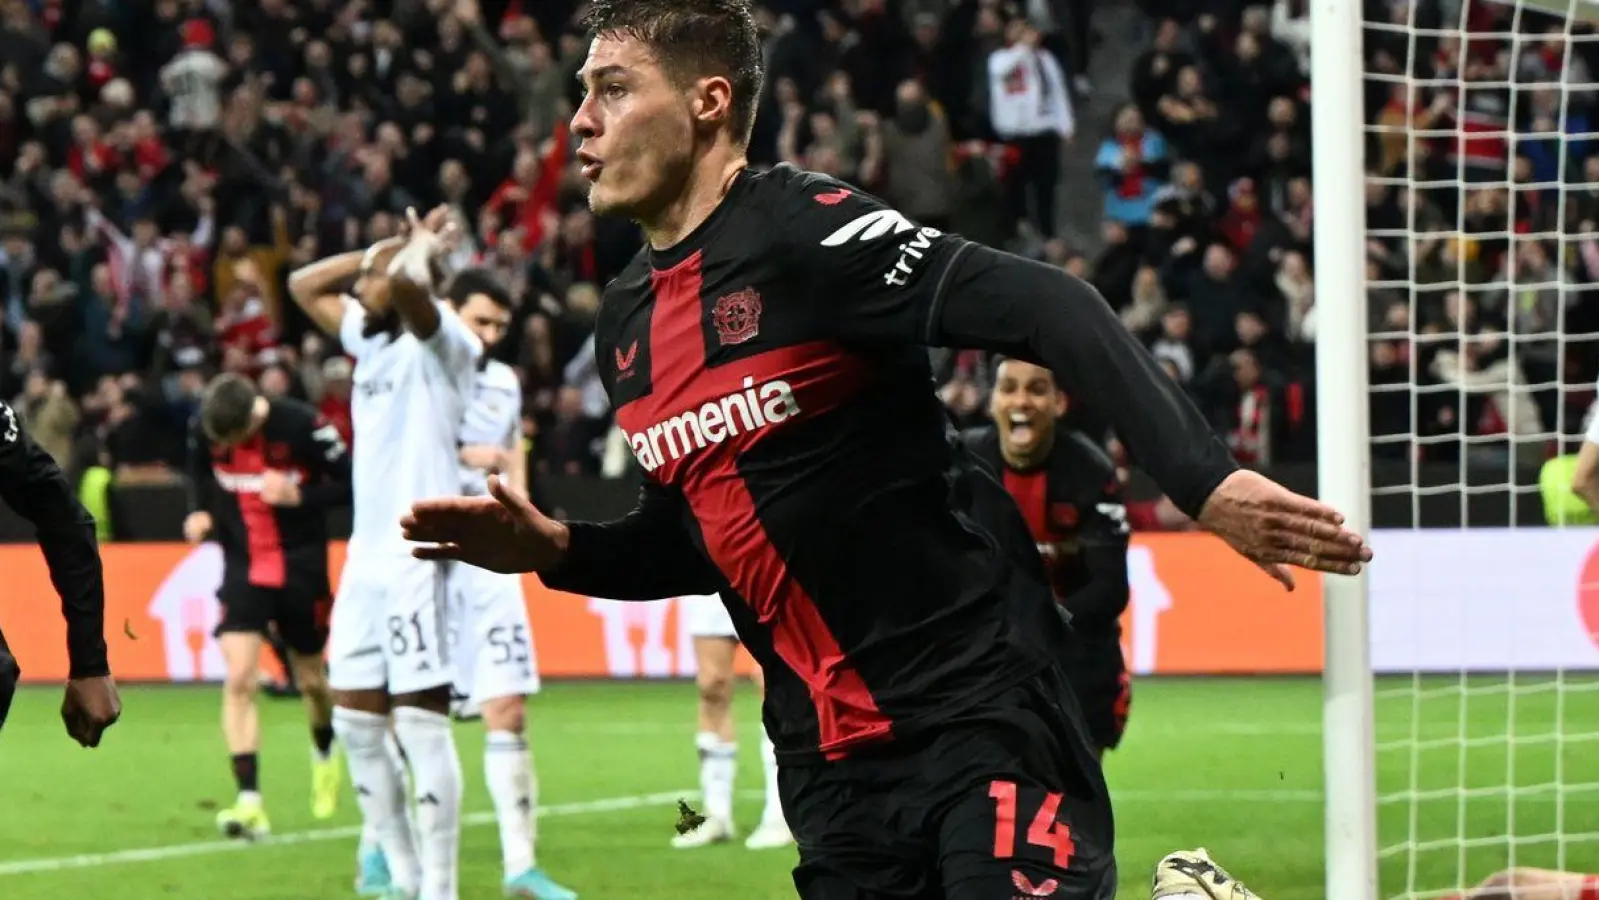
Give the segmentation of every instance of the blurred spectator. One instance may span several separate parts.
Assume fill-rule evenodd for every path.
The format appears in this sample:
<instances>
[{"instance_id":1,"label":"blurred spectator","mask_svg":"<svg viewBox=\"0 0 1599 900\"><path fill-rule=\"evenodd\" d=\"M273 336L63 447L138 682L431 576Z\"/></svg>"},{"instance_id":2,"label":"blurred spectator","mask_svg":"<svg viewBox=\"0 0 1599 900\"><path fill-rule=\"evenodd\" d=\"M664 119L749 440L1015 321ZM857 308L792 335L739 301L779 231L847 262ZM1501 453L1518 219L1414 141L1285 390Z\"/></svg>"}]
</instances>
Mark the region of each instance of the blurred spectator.
<instances>
[{"instance_id":1,"label":"blurred spectator","mask_svg":"<svg viewBox=\"0 0 1599 900\"><path fill-rule=\"evenodd\" d=\"M988 57L988 89L993 131L1017 153L1016 171L1012 175L1010 199L1014 218L1027 219L1044 239L1056 235L1055 198L1061 163L1060 145L1073 139L1076 127L1071 101L1059 61L1042 43L1042 32L1032 23L1019 17L1006 26L1006 47L994 50Z\"/></svg>"},{"instance_id":2,"label":"blurred spectator","mask_svg":"<svg viewBox=\"0 0 1599 900\"><path fill-rule=\"evenodd\" d=\"M1135 105L1128 104L1117 111L1113 133L1102 142L1095 162L1105 189L1105 216L1133 229L1149 225L1156 195L1162 186L1169 169L1165 141L1160 134L1145 127L1143 117Z\"/></svg>"}]
</instances>

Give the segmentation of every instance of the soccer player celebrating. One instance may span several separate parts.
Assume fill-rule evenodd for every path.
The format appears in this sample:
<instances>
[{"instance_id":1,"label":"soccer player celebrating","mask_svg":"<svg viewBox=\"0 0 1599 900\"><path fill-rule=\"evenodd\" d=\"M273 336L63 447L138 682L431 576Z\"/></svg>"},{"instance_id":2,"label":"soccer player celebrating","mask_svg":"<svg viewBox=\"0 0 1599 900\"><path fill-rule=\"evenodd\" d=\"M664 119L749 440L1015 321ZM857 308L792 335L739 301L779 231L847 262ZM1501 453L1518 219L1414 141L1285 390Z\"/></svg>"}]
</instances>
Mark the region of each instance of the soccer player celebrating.
<instances>
[{"instance_id":1,"label":"soccer player celebrating","mask_svg":"<svg viewBox=\"0 0 1599 900\"><path fill-rule=\"evenodd\" d=\"M1070 614L1075 640L1062 660L1081 707L1092 740L1100 753L1117 746L1125 729L1132 693L1120 643L1120 618L1130 598L1127 574L1128 522L1113 461L1084 435L1057 429L1068 403L1049 370L1014 358L1000 361L989 406L994 425L965 433L966 447L1000 480L1018 508L1045 564L1056 599Z\"/></svg>"},{"instance_id":2,"label":"soccer player celebrating","mask_svg":"<svg viewBox=\"0 0 1599 900\"><path fill-rule=\"evenodd\" d=\"M696 682L698 689L698 728L696 743L700 766L700 781L706 821L697 829L673 837L673 846L684 850L729 841L737 834L733 824L733 804L736 767L736 734L732 712L732 688L738 636L731 617L720 596L713 594L680 597L677 605L691 639L696 660ZM760 824L745 841L747 849L772 849L793 844L793 837L784 818L777 786L776 750L769 736L762 735L762 763L766 778L765 805ZM764 694L764 679L758 667L753 675L758 692Z\"/></svg>"},{"instance_id":3,"label":"soccer player celebrating","mask_svg":"<svg viewBox=\"0 0 1599 900\"><path fill-rule=\"evenodd\" d=\"M320 820L335 815L341 777L333 747L332 706L323 659L330 603L326 515L330 508L351 502L350 458L340 433L307 404L287 398L269 399L246 377L225 373L208 384L189 437L190 512L183 525L188 541L216 540L224 554L224 573L218 596L223 611L216 630L226 669L222 701L222 726L238 791L235 805L216 814L218 826L228 837L255 839L271 831L259 789L258 671L264 639L274 624L288 650L289 664L306 705L313 741L312 812Z\"/></svg>"},{"instance_id":4,"label":"soccer player celebrating","mask_svg":"<svg viewBox=\"0 0 1599 900\"><path fill-rule=\"evenodd\" d=\"M575 900L576 893L554 881L535 861L537 784L526 734L526 699L540 689L520 576L492 572L472 566L453 566L447 579L458 632L455 692L466 700L464 714L481 714L485 728L484 773L499 824L506 895L544 900ZM507 364L484 357L477 368L473 396L459 431L462 494L484 496L488 473L502 473L510 486L525 496L527 492L526 454L522 447L522 396L518 376ZM511 296L490 272L468 269L454 276L446 295L462 322L478 337L487 352L502 340L511 321Z\"/></svg>"},{"instance_id":5,"label":"soccer player celebrating","mask_svg":"<svg viewBox=\"0 0 1599 900\"><path fill-rule=\"evenodd\" d=\"M60 713L70 736L84 747L97 747L105 730L118 720L121 710L119 694L110 673L104 631L104 583L93 518L78 499L72 487L50 455L31 439L14 409L0 401L0 500L34 525L52 583L60 597L66 623L69 679ZM0 728L4 725L22 672L0 633Z\"/></svg>"},{"instance_id":6,"label":"soccer player celebrating","mask_svg":"<svg viewBox=\"0 0 1599 900\"><path fill-rule=\"evenodd\" d=\"M852 186L786 166L750 172L744 156L762 83L761 43L748 0L595 0L588 9L594 37L581 76L588 93L572 119L593 209L638 220L648 245L605 291L594 342L617 421L646 475L638 508L615 523L555 522L493 477L489 497L418 502L404 523L419 558L460 560L497 571L536 571L550 587L590 596L642 600L731 590L745 602L728 605L740 638L766 673L765 726L776 744L783 806L800 847L794 885L806 900L940 894L953 900L982 900L1049 883L1056 898L1104 898L1114 893L1113 828L1105 783L1058 662L1015 618L1062 625L1040 566L1024 567L951 496L952 470L961 490L1003 492L993 479L957 462L945 413L933 391L926 346L976 347L1048 365L1066 391L1093 403L1178 506L1289 585L1288 563L1352 574L1371 554L1335 511L1237 466L1203 418L1088 285L1064 272L921 227Z\"/></svg>"},{"instance_id":7,"label":"soccer player celebrating","mask_svg":"<svg viewBox=\"0 0 1599 900\"><path fill-rule=\"evenodd\" d=\"M365 822L380 843L394 897L446 900L456 899L462 775L448 712L454 672L447 642L445 571L440 564L410 558L397 525L403 512L423 498L457 495L459 488L456 436L472 390L481 343L448 305L432 299L432 266L449 248L448 212L441 207L422 222L410 213L410 236L315 263L292 273L290 292L315 324L338 339L356 361L352 404L354 527L330 625L330 684L334 691L334 726L344 747ZM390 727L410 765L416 805L416 839L408 825L403 773L396 770L385 743ZM354 299L335 292L337 284L358 274Z\"/></svg>"}]
</instances>

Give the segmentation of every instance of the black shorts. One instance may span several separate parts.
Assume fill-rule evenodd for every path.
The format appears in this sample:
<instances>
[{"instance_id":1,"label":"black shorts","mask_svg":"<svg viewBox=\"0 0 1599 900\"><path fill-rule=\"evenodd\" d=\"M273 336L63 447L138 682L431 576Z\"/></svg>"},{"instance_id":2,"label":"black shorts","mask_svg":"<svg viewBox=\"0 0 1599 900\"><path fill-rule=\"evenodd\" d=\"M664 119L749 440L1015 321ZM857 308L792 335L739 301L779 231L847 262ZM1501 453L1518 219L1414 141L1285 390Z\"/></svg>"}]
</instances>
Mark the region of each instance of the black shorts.
<instances>
[{"instance_id":1,"label":"black shorts","mask_svg":"<svg viewBox=\"0 0 1599 900\"><path fill-rule=\"evenodd\" d=\"M914 742L828 764L782 767L779 772L780 795L800 850L794 880L801 900L1010 900L1042 896L1058 900L1112 900L1116 889L1113 819L1104 781L1076 715L1074 701L1061 673L1051 670L1008 691L972 714Z\"/></svg>"},{"instance_id":2,"label":"black shorts","mask_svg":"<svg viewBox=\"0 0 1599 900\"><path fill-rule=\"evenodd\" d=\"M1092 743L1101 750L1114 749L1120 743L1126 728L1132 700L1131 680L1125 662L1118 634L1090 634L1074 635L1073 652L1064 655L1064 666L1076 696Z\"/></svg>"},{"instance_id":3,"label":"black shorts","mask_svg":"<svg viewBox=\"0 0 1599 900\"><path fill-rule=\"evenodd\" d=\"M326 645L332 600L327 591L293 585L280 588L270 588L251 585L231 585L225 583L217 595L223 611L215 633L243 632L266 635L270 626L275 624L279 635L288 648L301 655L320 655Z\"/></svg>"}]
</instances>

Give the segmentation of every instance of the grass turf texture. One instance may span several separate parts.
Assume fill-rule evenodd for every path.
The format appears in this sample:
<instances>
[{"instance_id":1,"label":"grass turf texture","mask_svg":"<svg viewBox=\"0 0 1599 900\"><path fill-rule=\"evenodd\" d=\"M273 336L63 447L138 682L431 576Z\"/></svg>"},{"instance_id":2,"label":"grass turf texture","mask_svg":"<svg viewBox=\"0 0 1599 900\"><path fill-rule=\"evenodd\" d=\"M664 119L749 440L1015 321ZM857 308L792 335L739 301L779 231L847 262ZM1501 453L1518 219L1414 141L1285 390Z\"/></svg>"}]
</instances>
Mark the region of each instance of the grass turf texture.
<instances>
[{"instance_id":1,"label":"grass turf texture","mask_svg":"<svg viewBox=\"0 0 1599 900\"><path fill-rule=\"evenodd\" d=\"M0 743L0 898L16 900L113 895L124 900L339 898L352 896L355 802L347 791L334 822L314 822L308 812L309 741L297 701L263 701L262 785L279 843L240 847L219 844L212 822L216 807L231 803L233 791L219 734L216 687L133 687L124 692L126 717L97 752L82 751L66 739L56 715L59 691L32 687L21 694ZM1149 679L1138 683L1128 740L1107 764L1117 808L1123 898L1145 898L1152 863L1171 849L1202 844L1270 900L1322 897L1320 683L1307 679ZM759 900L791 897L792 850L749 852L737 844L696 851L670 850L678 795L694 801L693 687L683 683L583 683L550 685L532 706L533 744L547 817L540 822L540 861L551 873L589 898L625 896ZM1407 739L1415 720L1423 738L1503 736L1513 708L1517 734L1550 735L1562 715L1567 742L1531 741L1510 751L1501 739L1470 747L1464 782L1453 746L1421 752L1417 789L1450 789L1447 797L1415 806L1418 841L1451 838L1462 820L1473 837L1503 835L1511 822L1519 835L1599 832L1599 807L1593 794L1576 793L1557 805L1553 792L1519 797L1470 796L1462 807L1457 788L1551 783L1560 756L1562 784L1599 784L1599 752L1579 738L1599 734L1599 693L1545 691L1523 678L1513 693L1486 679L1475 682L1464 716L1451 680L1430 681L1418 717L1408 696L1380 700L1378 740ZM481 725L458 725L471 819L463 834L462 898L498 897L500 849L481 775ZM759 816L758 722L752 691L742 689L737 703L740 720L739 823L747 832ZM1458 852L1444 849L1419 856L1415 882L1421 890L1455 885ZM1410 786L1410 752L1382 754L1381 787L1390 793ZM1403 843L1410 830L1411 803L1383 806L1383 844ZM1471 849L1466 874L1475 879L1506 863L1504 845ZM1406 888L1407 854L1384 860L1384 896L1397 896ZM1522 844L1516 861L1539 866L1557 862L1555 842ZM1599 869L1599 843L1573 843L1566 860Z\"/></svg>"}]
</instances>

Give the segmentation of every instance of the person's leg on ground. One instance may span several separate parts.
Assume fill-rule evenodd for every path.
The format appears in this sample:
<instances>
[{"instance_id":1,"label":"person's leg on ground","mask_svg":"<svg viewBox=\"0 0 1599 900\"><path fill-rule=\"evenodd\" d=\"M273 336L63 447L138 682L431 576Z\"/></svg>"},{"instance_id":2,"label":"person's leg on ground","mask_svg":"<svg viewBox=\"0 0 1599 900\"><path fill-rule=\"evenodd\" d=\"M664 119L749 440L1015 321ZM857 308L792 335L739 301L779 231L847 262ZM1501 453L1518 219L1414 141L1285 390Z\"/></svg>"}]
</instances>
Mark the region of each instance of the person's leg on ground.
<instances>
[{"instance_id":1,"label":"person's leg on ground","mask_svg":"<svg viewBox=\"0 0 1599 900\"><path fill-rule=\"evenodd\" d=\"M733 820L733 804L737 746L735 729L731 711L733 665L737 644L734 638L695 636L693 644L697 665L696 683L698 690L698 728L696 739L705 821L698 829L672 838L673 847L692 848L728 841L736 835Z\"/></svg>"},{"instance_id":2,"label":"person's leg on ground","mask_svg":"<svg viewBox=\"0 0 1599 900\"><path fill-rule=\"evenodd\" d=\"M760 823L744 843L748 849L771 849L794 844L794 838L787 824L782 806L778 784L778 769L773 742L762 728L761 754L764 778L764 807ZM758 667L753 671L752 680L763 702L765 690L764 672Z\"/></svg>"},{"instance_id":3,"label":"person's leg on ground","mask_svg":"<svg viewBox=\"0 0 1599 900\"><path fill-rule=\"evenodd\" d=\"M226 836L251 840L264 836L271 831L264 809L259 788L259 727L256 697L258 686L256 676L262 641L261 633L243 629L242 624L239 629L219 632L218 642L225 665L221 715L222 729L237 790L235 804L217 813L217 826ZM224 625L235 627L226 620L233 617L224 612Z\"/></svg>"},{"instance_id":4,"label":"person's leg on ground","mask_svg":"<svg viewBox=\"0 0 1599 900\"><path fill-rule=\"evenodd\" d=\"M315 819L329 819L336 813L342 777L339 759L333 752L332 696L328 685L327 668L323 658L326 645L331 601L324 587L318 590L285 594L283 605L276 611L277 633L283 645L289 677L299 689L306 711L312 746L312 811Z\"/></svg>"},{"instance_id":5,"label":"person's leg on ground","mask_svg":"<svg viewBox=\"0 0 1599 900\"><path fill-rule=\"evenodd\" d=\"M366 833L371 835L378 849L363 848L356 885L358 892L367 896L383 894L392 888L414 894L420 883L420 864L408 816L403 770L397 769L390 755L390 707L387 688L389 666L386 651L387 596L389 589L381 567L353 555L347 562L337 599L332 608L328 646L328 681L332 691L334 731L343 747Z\"/></svg>"},{"instance_id":6,"label":"person's leg on ground","mask_svg":"<svg viewBox=\"0 0 1599 900\"><path fill-rule=\"evenodd\" d=\"M383 649L387 670L394 734L411 770L418 852L421 866L420 900L458 900L460 818L464 778L454 736L450 709L455 672L448 634L450 619L445 566L405 557L391 561Z\"/></svg>"}]
</instances>

